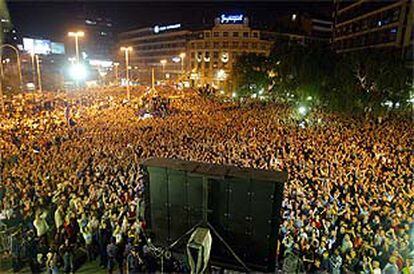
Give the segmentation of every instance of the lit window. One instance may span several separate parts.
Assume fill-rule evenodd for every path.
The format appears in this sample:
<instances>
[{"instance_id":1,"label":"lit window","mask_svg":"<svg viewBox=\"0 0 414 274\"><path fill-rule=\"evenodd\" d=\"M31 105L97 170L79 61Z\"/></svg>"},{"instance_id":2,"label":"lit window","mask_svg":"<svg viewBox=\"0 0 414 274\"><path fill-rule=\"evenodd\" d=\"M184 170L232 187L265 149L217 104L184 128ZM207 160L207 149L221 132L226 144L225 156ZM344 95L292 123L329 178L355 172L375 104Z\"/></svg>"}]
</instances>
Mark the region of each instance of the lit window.
<instances>
[{"instance_id":1,"label":"lit window","mask_svg":"<svg viewBox=\"0 0 414 274\"><path fill-rule=\"evenodd\" d=\"M96 21L88 20L89 19L85 20L85 23L89 25L96 25Z\"/></svg>"}]
</instances>

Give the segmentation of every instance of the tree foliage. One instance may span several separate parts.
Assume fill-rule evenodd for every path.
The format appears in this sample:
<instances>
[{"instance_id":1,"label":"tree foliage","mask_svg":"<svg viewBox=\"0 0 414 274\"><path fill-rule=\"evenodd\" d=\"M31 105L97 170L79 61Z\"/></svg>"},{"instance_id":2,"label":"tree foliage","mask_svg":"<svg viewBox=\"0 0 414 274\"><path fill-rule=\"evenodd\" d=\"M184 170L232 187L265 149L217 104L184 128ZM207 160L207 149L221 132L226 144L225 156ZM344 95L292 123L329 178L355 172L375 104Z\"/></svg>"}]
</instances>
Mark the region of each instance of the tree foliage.
<instances>
[{"instance_id":1,"label":"tree foliage","mask_svg":"<svg viewBox=\"0 0 414 274\"><path fill-rule=\"evenodd\" d=\"M238 91L241 96L250 96L261 90L268 91L268 95L277 98L285 98L292 96L298 101L302 101L309 97L331 108L338 110L361 110L366 107L377 108L385 100L406 102L409 95L411 73L404 65L403 61L398 54L392 52L368 51L360 51L347 54L337 54L328 47L318 46L309 46L281 44L275 46L268 57L249 54L239 57L235 65L234 76L237 83Z\"/></svg>"}]
</instances>

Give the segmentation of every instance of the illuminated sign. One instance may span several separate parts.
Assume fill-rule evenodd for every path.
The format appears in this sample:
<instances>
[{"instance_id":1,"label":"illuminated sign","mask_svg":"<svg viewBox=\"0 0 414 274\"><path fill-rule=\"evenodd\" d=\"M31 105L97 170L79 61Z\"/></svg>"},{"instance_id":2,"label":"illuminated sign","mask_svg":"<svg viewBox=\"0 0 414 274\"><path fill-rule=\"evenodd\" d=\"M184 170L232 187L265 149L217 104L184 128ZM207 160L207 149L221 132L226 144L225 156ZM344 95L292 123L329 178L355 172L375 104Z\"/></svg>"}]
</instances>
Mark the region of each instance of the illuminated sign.
<instances>
[{"instance_id":1,"label":"illuminated sign","mask_svg":"<svg viewBox=\"0 0 414 274\"><path fill-rule=\"evenodd\" d=\"M27 38L23 38L23 46L24 50L30 53L35 54L44 54L46 55L51 53L51 42L48 40L43 40Z\"/></svg>"},{"instance_id":2,"label":"illuminated sign","mask_svg":"<svg viewBox=\"0 0 414 274\"><path fill-rule=\"evenodd\" d=\"M175 25L159 26L157 25L153 27L154 34L155 33L157 33L162 32L167 30L176 29L180 28L181 26L181 24L173 24Z\"/></svg>"},{"instance_id":3,"label":"illuminated sign","mask_svg":"<svg viewBox=\"0 0 414 274\"><path fill-rule=\"evenodd\" d=\"M99 60L93 59L95 60L89 60L89 64L92 66L105 67L111 67L113 63L112 61L104 60Z\"/></svg>"},{"instance_id":4,"label":"illuminated sign","mask_svg":"<svg viewBox=\"0 0 414 274\"><path fill-rule=\"evenodd\" d=\"M65 48L63 43L51 42L51 53L54 54L65 54Z\"/></svg>"},{"instance_id":5,"label":"illuminated sign","mask_svg":"<svg viewBox=\"0 0 414 274\"><path fill-rule=\"evenodd\" d=\"M223 24L238 24L243 23L243 18L245 17L241 14L237 15L228 15L222 14L220 17L220 23Z\"/></svg>"}]
</instances>

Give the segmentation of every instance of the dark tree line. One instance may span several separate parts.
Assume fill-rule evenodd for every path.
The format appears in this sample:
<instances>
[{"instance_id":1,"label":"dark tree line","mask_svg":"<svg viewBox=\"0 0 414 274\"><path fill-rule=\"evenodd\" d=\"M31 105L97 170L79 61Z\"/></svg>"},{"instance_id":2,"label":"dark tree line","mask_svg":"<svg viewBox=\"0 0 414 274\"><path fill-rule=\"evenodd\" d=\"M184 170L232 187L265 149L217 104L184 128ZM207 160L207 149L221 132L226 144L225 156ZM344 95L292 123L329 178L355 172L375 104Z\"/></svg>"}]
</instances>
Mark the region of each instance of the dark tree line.
<instances>
[{"instance_id":1,"label":"dark tree line","mask_svg":"<svg viewBox=\"0 0 414 274\"><path fill-rule=\"evenodd\" d=\"M257 94L263 93L275 99L299 102L310 99L314 102L336 110L353 111L363 110L365 108L380 109L384 101L400 102L401 107L407 106L412 86L412 71L407 68L398 51L388 52L371 50L360 51L344 54L337 54L328 47L316 46L289 45L283 44L275 46L268 57L249 54L238 57L233 74L239 96L257 98Z\"/></svg>"}]
</instances>

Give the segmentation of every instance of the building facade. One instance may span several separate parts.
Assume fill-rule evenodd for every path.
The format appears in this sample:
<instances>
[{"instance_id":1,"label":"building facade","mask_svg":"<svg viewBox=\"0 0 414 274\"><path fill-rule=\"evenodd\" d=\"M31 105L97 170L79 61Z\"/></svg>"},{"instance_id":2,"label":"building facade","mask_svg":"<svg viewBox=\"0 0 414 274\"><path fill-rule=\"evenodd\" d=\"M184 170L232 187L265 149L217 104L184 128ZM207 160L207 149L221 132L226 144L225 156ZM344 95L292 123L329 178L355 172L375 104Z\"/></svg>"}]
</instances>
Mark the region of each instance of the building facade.
<instances>
[{"instance_id":1,"label":"building facade","mask_svg":"<svg viewBox=\"0 0 414 274\"><path fill-rule=\"evenodd\" d=\"M361 0L352 2L340 0L336 0L333 16L334 25L333 40L333 47L338 52L347 52L369 48L388 49L395 49L401 51L402 56L408 58L412 58L413 36L413 4L412 0L385 1L369 1Z\"/></svg>"},{"instance_id":2,"label":"building facade","mask_svg":"<svg viewBox=\"0 0 414 274\"><path fill-rule=\"evenodd\" d=\"M233 84L230 76L238 57L247 53L254 53L260 55L269 55L272 45L272 41L261 39L261 31L249 27L248 19L239 14L239 18L234 17L229 19L223 14L220 18L216 18L214 27L209 29L194 31L191 36L188 43L189 65L190 78L194 86L203 86L209 84L216 88L232 89Z\"/></svg>"},{"instance_id":3,"label":"building facade","mask_svg":"<svg viewBox=\"0 0 414 274\"><path fill-rule=\"evenodd\" d=\"M131 46L133 49L129 56L130 66L130 72L131 78L135 79L141 82L150 83L150 74L151 68L156 68L157 79L178 79L186 69L187 43L191 34L190 30L181 29L181 24L172 24L163 26L157 25L150 27L142 28L121 33L119 37L120 42L120 46ZM125 63L123 52L118 51L117 58L121 64ZM121 65L124 69L125 65Z\"/></svg>"},{"instance_id":4,"label":"building facade","mask_svg":"<svg viewBox=\"0 0 414 274\"><path fill-rule=\"evenodd\" d=\"M247 18L242 15L223 15L215 19L213 27L199 29L182 27L181 24L177 24L162 26L157 25L153 27L137 29L119 34L120 45L133 47L130 59L131 75L136 77L142 82L149 83L150 75L150 68L155 66L157 73L157 79L171 79L188 81L194 86L203 86L208 84L215 87L228 89L232 85L230 77L233 66L238 56L247 53L252 53L268 55L272 46L272 41L262 39L260 30L251 29ZM123 57L120 52L118 59L122 63Z\"/></svg>"}]
</instances>

